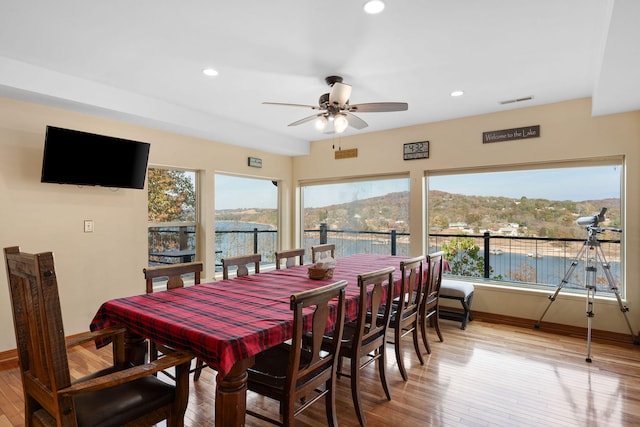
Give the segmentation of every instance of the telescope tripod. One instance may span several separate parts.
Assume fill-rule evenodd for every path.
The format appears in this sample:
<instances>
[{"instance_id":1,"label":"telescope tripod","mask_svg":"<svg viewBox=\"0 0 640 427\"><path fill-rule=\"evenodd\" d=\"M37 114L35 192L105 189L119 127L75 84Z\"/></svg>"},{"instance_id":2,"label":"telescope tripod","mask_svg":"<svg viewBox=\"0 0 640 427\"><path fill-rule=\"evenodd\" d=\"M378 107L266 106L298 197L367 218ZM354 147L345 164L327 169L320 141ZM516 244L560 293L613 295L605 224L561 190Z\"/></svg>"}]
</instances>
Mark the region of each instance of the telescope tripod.
<instances>
[{"instance_id":1,"label":"telescope tripod","mask_svg":"<svg viewBox=\"0 0 640 427\"><path fill-rule=\"evenodd\" d=\"M539 329L542 320L545 315L561 290L568 282L578 264L584 257L585 269L585 287L587 291L586 298L586 312L588 324L587 337L587 352L586 361L591 363L591 336L592 320L594 316L594 308L596 288L596 283L598 264L601 265L610 290L615 294L620 310L623 314L634 343L638 344L626 314L630 309L623 305L618 288L615 283L612 275L610 271L610 266L605 257L597 237L597 233L604 231L604 228L588 227L588 237L584 244L572 262L559 285L553 294L549 296L549 303L538 321L535 325L535 329Z\"/></svg>"}]
</instances>

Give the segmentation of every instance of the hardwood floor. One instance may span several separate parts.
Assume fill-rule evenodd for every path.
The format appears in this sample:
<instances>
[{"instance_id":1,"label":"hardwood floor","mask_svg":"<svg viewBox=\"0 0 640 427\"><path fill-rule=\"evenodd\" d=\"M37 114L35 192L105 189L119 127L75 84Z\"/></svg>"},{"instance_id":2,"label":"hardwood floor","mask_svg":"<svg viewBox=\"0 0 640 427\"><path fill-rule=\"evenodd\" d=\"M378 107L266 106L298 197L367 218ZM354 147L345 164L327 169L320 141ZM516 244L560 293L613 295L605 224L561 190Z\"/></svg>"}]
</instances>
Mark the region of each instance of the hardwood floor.
<instances>
[{"instance_id":1,"label":"hardwood floor","mask_svg":"<svg viewBox=\"0 0 640 427\"><path fill-rule=\"evenodd\" d=\"M463 332L455 322L441 320L445 342L440 343L434 333L430 334L432 355L425 355L425 366L420 366L409 338L405 342L405 362L409 375L408 382L402 381L393 353L392 346L388 346L388 378L391 389L392 401L386 401L374 365L362 371L362 397L369 426L537 426L640 426L640 347L628 344L593 341L591 347L592 363L586 363L586 339L555 334L545 331L473 320ZM0 427L24 426L22 392L18 370L14 363L0 365ZM213 426L215 378L213 370L206 369L198 382L193 384L184 426ZM73 375L80 376L103 365L110 356L109 348L98 351L91 347L77 350L69 354ZM352 402L348 378L341 378L339 382L337 405L340 426L359 426ZM324 403L320 402L297 418L299 426L326 426ZM277 404L265 398L249 393L247 405L277 412ZM247 426L264 426L271 425L247 416Z\"/></svg>"}]
</instances>

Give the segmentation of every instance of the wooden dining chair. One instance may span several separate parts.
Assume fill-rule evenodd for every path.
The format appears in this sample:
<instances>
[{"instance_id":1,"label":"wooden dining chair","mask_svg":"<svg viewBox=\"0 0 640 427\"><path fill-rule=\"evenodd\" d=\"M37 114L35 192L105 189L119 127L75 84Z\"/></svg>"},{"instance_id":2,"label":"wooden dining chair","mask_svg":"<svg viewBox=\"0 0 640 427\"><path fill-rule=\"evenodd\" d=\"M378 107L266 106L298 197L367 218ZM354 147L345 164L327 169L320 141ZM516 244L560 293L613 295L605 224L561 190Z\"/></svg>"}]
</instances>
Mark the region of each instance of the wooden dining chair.
<instances>
[{"instance_id":1,"label":"wooden dining chair","mask_svg":"<svg viewBox=\"0 0 640 427\"><path fill-rule=\"evenodd\" d=\"M182 426L189 395L188 384L188 366L194 354L186 352L177 352L161 359L144 365L133 366L125 364L124 341L125 328L108 328L95 332L88 332L75 335L70 339L65 339L53 254L49 252L37 254L21 253L19 247L4 248L24 399L25 426L68 426L91 427L96 426L113 427L127 425L152 425L167 419L167 426ZM67 348L93 341L110 337L113 341L113 366L72 382L68 363ZM155 373L175 366L177 379L174 386L156 378Z\"/></svg>"},{"instance_id":2,"label":"wooden dining chair","mask_svg":"<svg viewBox=\"0 0 640 427\"><path fill-rule=\"evenodd\" d=\"M400 292L394 299L389 328L393 330L394 334L393 341L397 363L403 380L408 381L408 376L404 364L402 354L402 338L409 334L412 334L414 348L418 357L420 364L424 364L424 362L419 344L420 322L419 315L419 311L421 300L424 292L423 279L423 264L425 260L425 255L404 260L400 262L401 278Z\"/></svg>"},{"instance_id":3,"label":"wooden dining chair","mask_svg":"<svg viewBox=\"0 0 640 427\"><path fill-rule=\"evenodd\" d=\"M201 280L201 274L203 270L203 262L191 262L185 263L143 268L143 272L146 283L146 294L152 293L158 289L154 289L154 280L157 284L159 279L163 279L164 286L161 290L167 290L184 287L186 275L193 275L193 284L200 284ZM151 341L149 343L149 358L151 361L155 360L159 357L176 351L174 348ZM195 368L191 369L188 373L194 373L194 381L198 380L201 374L203 368L207 366L201 359L197 358ZM165 371L163 373L169 377L175 379L174 375Z\"/></svg>"},{"instance_id":4,"label":"wooden dining chair","mask_svg":"<svg viewBox=\"0 0 640 427\"><path fill-rule=\"evenodd\" d=\"M386 376L386 367L385 348L393 298L393 280L394 266L382 269L358 275L358 284L360 291L357 320L345 324L338 362L338 377L345 376L350 378L352 395L355 410L359 421L362 426L366 426L366 417L361 403L360 382L360 371L376 361L383 390L388 400L392 400ZM350 359L350 369L348 373L342 370L342 358ZM382 313L381 317L377 313Z\"/></svg>"},{"instance_id":5,"label":"wooden dining chair","mask_svg":"<svg viewBox=\"0 0 640 427\"><path fill-rule=\"evenodd\" d=\"M244 255L224 258L221 260L223 273L223 279L228 279L229 275L230 267L236 267L236 277L243 277L249 275L249 267L252 263L254 266L254 271L257 275L260 271L261 254L253 254L249 255Z\"/></svg>"},{"instance_id":6,"label":"wooden dining chair","mask_svg":"<svg viewBox=\"0 0 640 427\"><path fill-rule=\"evenodd\" d=\"M299 248L297 249L293 249L275 252L275 257L276 269L281 269L281 265L283 260L285 261L285 269L296 265L296 260L298 265L304 265L305 248Z\"/></svg>"},{"instance_id":7,"label":"wooden dining chair","mask_svg":"<svg viewBox=\"0 0 640 427\"><path fill-rule=\"evenodd\" d=\"M329 285L291 295L290 307L293 312L293 328L291 343L278 345L256 355L254 365L248 369L248 377L247 386L249 390L278 401L283 421L248 408L246 413L262 420L287 427L294 425L294 417L319 400L324 396L328 426L337 426L335 402L337 359L344 324L346 280L342 280ZM323 344L323 335L333 320L333 335L330 346ZM308 322L303 321L308 314L308 310L312 310L312 319ZM333 299L337 299L337 307L331 307ZM304 324L309 324L310 331L305 331Z\"/></svg>"},{"instance_id":8,"label":"wooden dining chair","mask_svg":"<svg viewBox=\"0 0 640 427\"><path fill-rule=\"evenodd\" d=\"M330 258L335 258L335 244L322 244L318 245L311 246L312 254L312 262L314 263L319 260L323 258L332 257Z\"/></svg>"},{"instance_id":9,"label":"wooden dining chair","mask_svg":"<svg viewBox=\"0 0 640 427\"><path fill-rule=\"evenodd\" d=\"M429 355L431 351L428 339L427 332L427 324L431 325L435 330L440 341L444 340L440 329L439 320L439 299L442 280L444 252L441 251L430 254L426 257L427 265L425 289L422 303L420 307L420 326L423 343Z\"/></svg>"}]
</instances>

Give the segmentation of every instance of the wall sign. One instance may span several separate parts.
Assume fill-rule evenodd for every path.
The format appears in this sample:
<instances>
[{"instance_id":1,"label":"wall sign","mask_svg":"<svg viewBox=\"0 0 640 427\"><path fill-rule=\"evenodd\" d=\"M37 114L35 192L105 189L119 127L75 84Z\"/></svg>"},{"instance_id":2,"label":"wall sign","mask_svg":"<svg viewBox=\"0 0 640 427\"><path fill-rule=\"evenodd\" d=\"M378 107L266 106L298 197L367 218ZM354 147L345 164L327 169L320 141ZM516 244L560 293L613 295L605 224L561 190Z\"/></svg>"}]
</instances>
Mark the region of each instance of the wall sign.
<instances>
[{"instance_id":1,"label":"wall sign","mask_svg":"<svg viewBox=\"0 0 640 427\"><path fill-rule=\"evenodd\" d=\"M423 141L421 142L405 143L403 147L403 156L404 160L421 159L425 158L429 158L429 141Z\"/></svg>"},{"instance_id":2,"label":"wall sign","mask_svg":"<svg viewBox=\"0 0 640 427\"><path fill-rule=\"evenodd\" d=\"M356 149L347 149L345 150L339 150L334 152L334 159L338 159L353 158L358 156L358 150Z\"/></svg>"},{"instance_id":3,"label":"wall sign","mask_svg":"<svg viewBox=\"0 0 640 427\"><path fill-rule=\"evenodd\" d=\"M261 158L249 157L248 160L248 166L252 167L261 168L262 168L262 160Z\"/></svg>"},{"instance_id":4,"label":"wall sign","mask_svg":"<svg viewBox=\"0 0 640 427\"><path fill-rule=\"evenodd\" d=\"M483 143L488 143L524 139L540 137L540 125L534 125L536 126L531 126L509 129L483 132Z\"/></svg>"}]
</instances>

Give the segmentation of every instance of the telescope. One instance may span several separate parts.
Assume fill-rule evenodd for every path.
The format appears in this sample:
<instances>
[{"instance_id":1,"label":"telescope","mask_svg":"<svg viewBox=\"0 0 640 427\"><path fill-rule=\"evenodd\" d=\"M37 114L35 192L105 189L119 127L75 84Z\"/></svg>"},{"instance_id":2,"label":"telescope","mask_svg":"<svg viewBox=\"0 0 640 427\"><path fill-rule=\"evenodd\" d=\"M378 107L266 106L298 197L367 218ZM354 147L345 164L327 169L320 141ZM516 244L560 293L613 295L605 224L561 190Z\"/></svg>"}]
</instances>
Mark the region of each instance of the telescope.
<instances>
[{"instance_id":1,"label":"telescope","mask_svg":"<svg viewBox=\"0 0 640 427\"><path fill-rule=\"evenodd\" d=\"M579 217L576 221L577 225L587 227L593 226L597 227L599 223L605 220L605 214L608 208L603 207L599 213L592 216Z\"/></svg>"}]
</instances>

